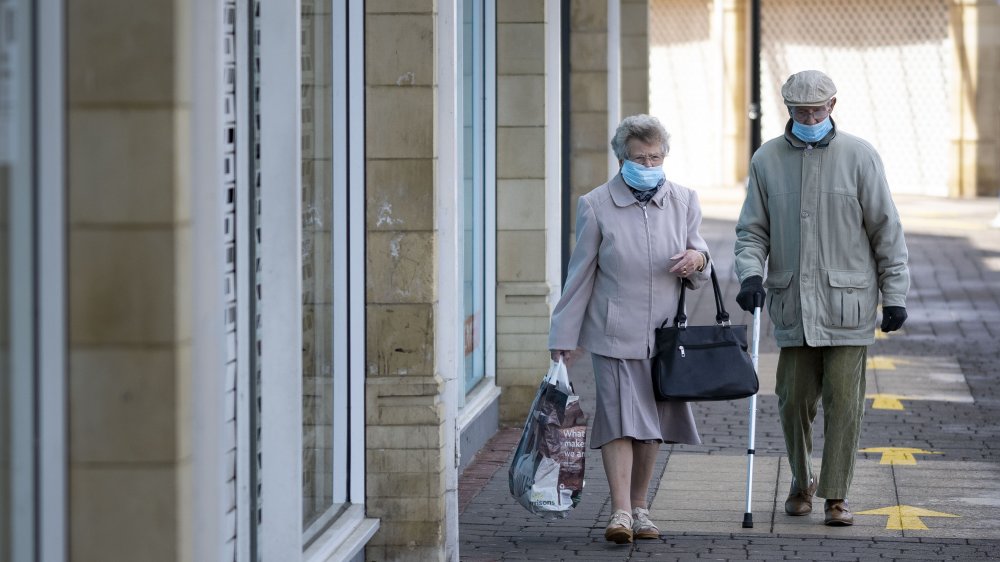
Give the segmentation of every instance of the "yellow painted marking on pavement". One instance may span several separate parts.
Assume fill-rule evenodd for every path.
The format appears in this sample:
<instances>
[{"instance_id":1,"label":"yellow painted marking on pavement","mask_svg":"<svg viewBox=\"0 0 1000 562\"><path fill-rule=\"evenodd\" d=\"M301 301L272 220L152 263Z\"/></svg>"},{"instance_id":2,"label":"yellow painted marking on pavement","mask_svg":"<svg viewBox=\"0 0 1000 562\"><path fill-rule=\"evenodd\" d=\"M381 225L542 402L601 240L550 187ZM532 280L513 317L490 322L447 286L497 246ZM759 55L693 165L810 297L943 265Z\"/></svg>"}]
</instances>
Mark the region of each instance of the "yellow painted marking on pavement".
<instances>
[{"instance_id":1,"label":"yellow painted marking on pavement","mask_svg":"<svg viewBox=\"0 0 1000 562\"><path fill-rule=\"evenodd\" d=\"M905 364L906 361L896 358L891 358L880 356L876 356L868 359L867 364L867 368L870 369L895 370L897 364Z\"/></svg>"},{"instance_id":2,"label":"yellow painted marking on pavement","mask_svg":"<svg viewBox=\"0 0 1000 562\"><path fill-rule=\"evenodd\" d=\"M949 517L954 518L960 516L904 505L898 505L872 510L857 512L858 515L888 515L887 524L885 528L889 530L929 530L919 517Z\"/></svg>"},{"instance_id":3,"label":"yellow painted marking on pavement","mask_svg":"<svg viewBox=\"0 0 1000 562\"><path fill-rule=\"evenodd\" d=\"M943 454L938 452L926 451L921 449L913 448L885 447L870 448L862 449L859 452L882 453L880 464L899 465L915 465L916 461L915 454Z\"/></svg>"},{"instance_id":4,"label":"yellow painted marking on pavement","mask_svg":"<svg viewBox=\"0 0 1000 562\"><path fill-rule=\"evenodd\" d=\"M866 396L873 399L872 409L896 410L904 410L904 406L900 400L906 398L905 396L892 394L874 394Z\"/></svg>"}]
</instances>

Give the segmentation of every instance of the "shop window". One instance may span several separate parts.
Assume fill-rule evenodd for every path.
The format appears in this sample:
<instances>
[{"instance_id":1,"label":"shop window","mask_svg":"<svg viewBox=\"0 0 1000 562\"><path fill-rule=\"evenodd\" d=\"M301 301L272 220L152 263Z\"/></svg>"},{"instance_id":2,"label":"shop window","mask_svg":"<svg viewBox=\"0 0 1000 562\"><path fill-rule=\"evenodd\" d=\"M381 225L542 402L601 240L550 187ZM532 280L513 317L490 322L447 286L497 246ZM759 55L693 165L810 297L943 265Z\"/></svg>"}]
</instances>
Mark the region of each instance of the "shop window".
<instances>
[{"instance_id":1,"label":"shop window","mask_svg":"<svg viewBox=\"0 0 1000 562\"><path fill-rule=\"evenodd\" d=\"M363 84L361 77L361 2L331 3L325 0L303 0L301 15L301 32L302 308L302 521L305 544L309 545L352 505L363 505L363 348L364 196L362 115Z\"/></svg>"},{"instance_id":2,"label":"shop window","mask_svg":"<svg viewBox=\"0 0 1000 562\"><path fill-rule=\"evenodd\" d=\"M462 197L463 201L462 219L463 225L463 281L464 383L462 397L473 390L486 375L485 329L487 320L485 312L486 276L485 203L486 187L486 118L485 97L486 77L484 49L485 21L483 0L463 0L461 41L462 77L461 95L462 117L461 161L463 185Z\"/></svg>"}]
</instances>

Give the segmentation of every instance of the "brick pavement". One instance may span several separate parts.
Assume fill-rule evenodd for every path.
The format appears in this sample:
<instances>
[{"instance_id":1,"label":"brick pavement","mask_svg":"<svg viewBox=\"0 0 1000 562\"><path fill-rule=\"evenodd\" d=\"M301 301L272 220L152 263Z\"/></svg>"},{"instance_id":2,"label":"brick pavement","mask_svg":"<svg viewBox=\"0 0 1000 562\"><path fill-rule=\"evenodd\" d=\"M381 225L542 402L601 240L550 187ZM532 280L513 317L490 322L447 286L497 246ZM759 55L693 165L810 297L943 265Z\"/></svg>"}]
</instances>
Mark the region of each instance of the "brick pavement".
<instances>
[{"instance_id":1,"label":"brick pavement","mask_svg":"<svg viewBox=\"0 0 1000 562\"><path fill-rule=\"evenodd\" d=\"M566 519L546 520L532 515L511 500L507 488L507 464L519 432L515 427L500 432L476 457L461 479L460 550L462 560L704 560L1000 560L1000 491L995 490L1000 460L1000 231L987 226L997 211L995 199L956 201L897 195L907 237L913 281L908 300L909 318L903 332L879 340L870 350L871 356L899 361L892 373L881 366L869 370L869 395L892 380L924 385L960 383L972 401L901 400L902 410L875 409L869 400L860 448L911 447L942 454L921 455L916 467L879 465L879 453L860 453L855 489L878 490L879 494L930 502L922 507L944 506L940 511L963 514L959 518L926 520L929 530L885 531L872 515L844 531L806 520L792 526L780 509L786 489L755 482L755 529L741 530L742 507L720 517L691 516L689 524L662 525L661 540L618 546L604 542L602 530L610 514L608 489L598 451L588 450L586 487L583 501ZM662 446L650 495L653 507L669 514L674 505L666 505L668 480L657 486L662 475L679 477L671 462L708 462L707 466L738 465L745 452L747 433L746 401L696 404L695 411L704 443L699 446ZM702 192L706 218L702 232L712 249L727 305L736 323L749 323L750 317L735 307L738 288L732 270L733 220L739 207L733 192ZM785 451L777 417L777 400L762 389L758 402L756 448L759 465L777 466ZM586 356L571 368L571 376L585 406L592 405L593 380ZM707 489L702 497L692 493L706 510L719 509L731 499ZM711 318L712 300L702 290L692 305L694 318ZM777 353L767 321L762 326L761 355ZM763 512L756 506L758 493L773 494L774 509ZM872 496L850 498L855 511L876 505ZM729 471L720 477L743 489L745 474ZM814 464L822 447L822 423L816 425ZM935 371L933 365L944 362L955 365L956 375Z\"/></svg>"}]
</instances>

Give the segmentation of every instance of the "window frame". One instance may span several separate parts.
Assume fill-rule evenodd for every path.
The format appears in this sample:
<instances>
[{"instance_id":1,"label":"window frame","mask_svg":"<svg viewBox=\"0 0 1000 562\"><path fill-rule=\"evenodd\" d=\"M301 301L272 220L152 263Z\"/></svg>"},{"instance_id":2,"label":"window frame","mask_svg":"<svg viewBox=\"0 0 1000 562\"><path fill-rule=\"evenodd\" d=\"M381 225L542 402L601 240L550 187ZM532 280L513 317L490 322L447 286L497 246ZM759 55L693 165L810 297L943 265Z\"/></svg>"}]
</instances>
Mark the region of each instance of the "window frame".
<instances>
[{"instance_id":1,"label":"window frame","mask_svg":"<svg viewBox=\"0 0 1000 562\"><path fill-rule=\"evenodd\" d=\"M280 10L262 10L259 18L261 75L259 100L253 100L259 110L261 206L259 251L261 259L259 271L238 268L239 294L251 294L257 277L263 293L260 303L261 325L254 327L249 302L241 307L240 379L247 389L256 384L250 364L255 328L262 343L259 389L239 394L238 416L253 414L255 398L261 400L260 447L262 458L260 497L253 482L252 426L239 429L238 449L238 559L251 561L257 552L262 559L317 561L361 551L380 526L378 520L365 517L364 363L365 359L364 56L364 1L351 0L332 9L334 35L346 30L346 43L335 43L331 57L344 63L334 66L331 107L336 124L333 139L334 221L341 230L334 234L335 253L347 256L342 268L334 266L334 339L335 350L334 511L327 524L305 530L302 518L302 296L301 53L301 1ZM238 236L255 236L247 217L256 211L252 192L253 169L242 165L237 190ZM252 84L251 44L237 36L237 83ZM252 115L241 108L237 123L237 158L254 150L248 129ZM238 28L252 32L251 9L238 2ZM239 267L254 269L252 251L244 246L238 258ZM259 503L264 514L257 528L253 508ZM283 143L269 143L266 139L288 139ZM257 544L249 547L247 533Z\"/></svg>"},{"instance_id":2,"label":"window frame","mask_svg":"<svg viewBox=\"0 0 1000 562\"><path fill-rule=\"evenodd\" d=\"M349 0L331 14L333 21L332 34L334 38L343 37L344 41L333 41L331 109L333 121L332 150L332 194L334 233L334 256L332 262L334 281L334 317L333 321L335 374L334 383L335 411L334 428L334 509L341 506L325 528L318 528L316 533L303 532L304 560L310 562L325 561L335 553L344 557L360 552L379 528L379 520L365 517L365 439L364 435L365 349L365 173L364 0Z\"/></svg>"},{"instance_id":3,"label":"window frame","mask_svg":"<svg viewBox=\"0 0 1000 562\"><path fill-rule=\"evenodd\" d=\"M259 50L261 75L259 91L260 146L259 167L261 197L260 218L261 240L257 241L261 258L260 267L255 266L262 292L260 310L262 322L256 328L262 344L260 359L260 451L262 456L260 504L264 514L257 530L257 548L262 560L289 560L302 551L301 446L302 391L301 220L301 150L300 123L301 34L300 1L292 0L283 10L261 10L259 23L261 40ZM267 139L282 139L268 143Z\"/></svg>"},{"instance_id":4,"label":"window frame","mask_svg":"<svg viewBox=\"0 0 1000 562\"><path fill-rule=\"evenodd\" d=\"M67 316L65 148L66 127L65 100L64 4L59 0L38 0L36 17L37 97L38 151L36 155L38 190L37 214L38 270L37 274L39 338L37 342L39 387L38 391L39 491L40 529L44 530L44 539L39 542L39 561L50 562L66 560L68 549L66 514L68 509L67 360Z\"/></svg>"},{"instance_id":5,"label":"window frame","mask_svg":"<svg viewBox=\"0 0 1000 562\"><path fill-rule=\"evenodd\" d=\"M478 42L480 49L478 53L484 75L481 88L482 131L476 140L482 148L483 159L477 161L478 168L474 175L475 181L482 184L483 254L483 285L482 354L484 376L470 389L466 392L463 361L461 368L460 382L457 386L457 428L459 434L499 397L500 389L496 384L496 166L496 0L474 0L479 8L476 12L482 19L482 40ZM462 112L458 112L456 125L459 131L464 131ZM460 324L458 332L465 332ZM459 231L464 234L464 223ZM464 304L460 313L464 314Z\"/></svg>"},{"instance_id":6,"label":"window frame","mask_svg":"<svg viewBox=\"0 0 1000 562\"><path fill-rule=\"evenodd\" d=\"M11 497L9 522L11 557L18 560L61 561L67 557L67 465L66 398L67 338L66 307L65 113L64 8L58 0L14 1L13 30L24 41L15 46L16 84L11 113L17 132L14 148L22 157L13 171L8 203L9 294L8 313L9 330L10 416L10 473Z\"/></svg>"}]
</instances>

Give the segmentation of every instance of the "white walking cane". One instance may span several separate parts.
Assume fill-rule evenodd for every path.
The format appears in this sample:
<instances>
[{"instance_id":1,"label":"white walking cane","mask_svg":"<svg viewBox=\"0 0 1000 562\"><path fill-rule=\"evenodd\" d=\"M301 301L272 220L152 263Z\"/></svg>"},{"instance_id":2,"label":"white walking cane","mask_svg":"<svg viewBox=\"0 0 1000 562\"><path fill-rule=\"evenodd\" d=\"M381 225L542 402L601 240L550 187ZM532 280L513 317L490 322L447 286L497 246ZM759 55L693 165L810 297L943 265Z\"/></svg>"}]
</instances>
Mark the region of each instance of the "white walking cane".
<instances>
[{"instance_id":1,"label":"white walking cane","mask_svg":"<svg viewBox=\"0 0 1000 562\"><path fill-rule=\"evenodd\" d=\"M747 455L747 473L746 506L742 528L753 528L752 507L752 494L753 462L755 451L755 438L756 406L757 394L750 396L749 409L749 435ZM755 373L758 372L758 361L760 326L760 316L761 308L757 305L754 310L752 332L751 360Z\"/></svg>"}]
</instances>

